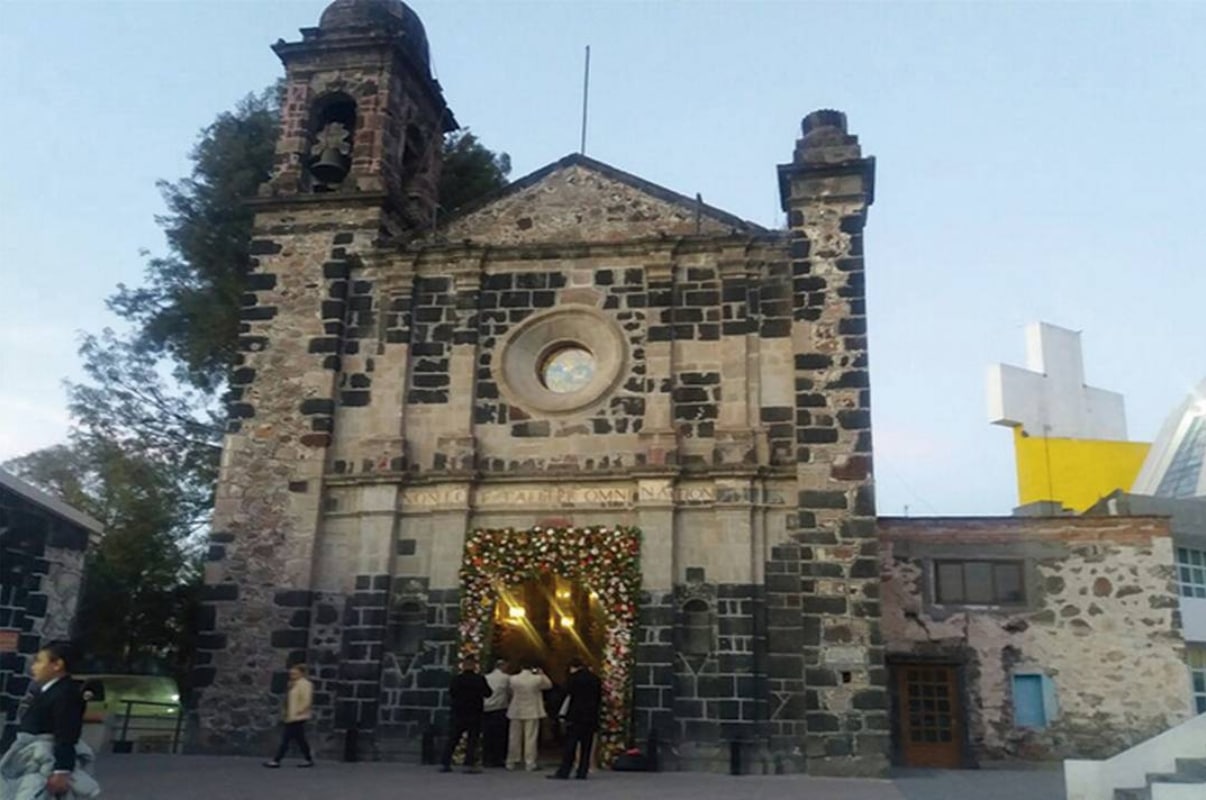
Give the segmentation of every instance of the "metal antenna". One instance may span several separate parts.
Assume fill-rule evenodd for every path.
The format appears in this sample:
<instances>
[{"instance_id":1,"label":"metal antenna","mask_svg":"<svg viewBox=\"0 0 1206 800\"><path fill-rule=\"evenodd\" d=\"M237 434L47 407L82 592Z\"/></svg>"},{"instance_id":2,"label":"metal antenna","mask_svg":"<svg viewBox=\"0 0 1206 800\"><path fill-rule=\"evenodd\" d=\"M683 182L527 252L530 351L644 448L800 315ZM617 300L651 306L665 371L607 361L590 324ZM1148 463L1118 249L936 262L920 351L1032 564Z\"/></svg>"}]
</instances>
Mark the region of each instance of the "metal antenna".
<instances>
[{"instance_id":1,"label":"metal antenna","mask_svg":"<svg viewBox=\"0 0 1206 800\"><path fill-rule=\"evenodd\" d=\"M590 64L590 46L586 45L585 50L584 83L583 90L582 119L580 149L580 154L584 155L585 153L587 126L587 118Z\"/></svg>"}]
</instances>

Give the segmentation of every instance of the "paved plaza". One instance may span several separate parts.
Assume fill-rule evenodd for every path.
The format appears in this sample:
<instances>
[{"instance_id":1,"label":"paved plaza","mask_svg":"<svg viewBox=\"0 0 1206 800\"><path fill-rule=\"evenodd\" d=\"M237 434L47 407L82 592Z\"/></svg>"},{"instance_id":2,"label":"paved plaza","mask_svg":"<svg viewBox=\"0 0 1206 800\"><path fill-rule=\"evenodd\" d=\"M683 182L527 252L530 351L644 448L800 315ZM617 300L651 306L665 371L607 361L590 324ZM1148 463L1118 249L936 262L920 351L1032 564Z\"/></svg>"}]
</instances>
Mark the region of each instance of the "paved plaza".
<instances>
[{"instance_id":1,"label":"paved plaza","mask_svg":"<svg viewBox=\"0 0 1206 800\"><path fill-rule=\"evenodd\" d=\"M322 762L313 770L300 770L290 761L279 771L262 768L259 759L209 756L106 755L97 770L106 797L124 800L325 800L419 797L423 800L464 800L465 796L505 800L579 799L586 800L694 800L737 797L743 800L827 800L1018 800L1063 800L1062 775L1058 770L903 771L888 780L846 780L792 776L735 776L700 773L595 773L587 782L545 780L546 772L531 773L490 770L478 775L440 774L435 768L393 763L356 763Z\"/></svg>"}]
</instances>

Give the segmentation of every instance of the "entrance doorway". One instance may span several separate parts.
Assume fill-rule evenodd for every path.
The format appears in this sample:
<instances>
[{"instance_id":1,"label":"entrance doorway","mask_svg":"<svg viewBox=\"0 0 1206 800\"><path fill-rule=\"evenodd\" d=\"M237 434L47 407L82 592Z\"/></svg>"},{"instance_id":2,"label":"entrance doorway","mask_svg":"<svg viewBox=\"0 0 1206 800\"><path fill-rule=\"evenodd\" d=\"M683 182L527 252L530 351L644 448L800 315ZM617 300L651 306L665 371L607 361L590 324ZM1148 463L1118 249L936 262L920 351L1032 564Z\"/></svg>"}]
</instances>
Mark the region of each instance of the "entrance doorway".
<instances>
[{"instance_id":1,"label":"entrance doorway","mask_svg":"<svg viewBox=\"0 0 1206 800\"><path fill-rule=\"evenodd\" d=\"M562 681L568 660L577 654L592 665L602 682L603 696L598 742L602 759L608 763L630 745L636 644L634 638L641 582L640 562L641 533L629 526L557 527L546 525L520 531L511 528L475 529L466 537L460 575L459 655L479 656L488 665L491 654L521 659L526 655L543 664L553 680Z\"/></svg>"},{"instance_id":2,"label":"entrance doorway","mask_svg":"<svg viewBox=\"0 0 1206 800\"><path fill-rule=\"evenodd\" d=\"M557 718L562 703L571 660L578 657L599 675L606 632L604 619L596 596L579 584L557 575L547 573L500 590L493 617L491 651L493 658L507 659L513 672L524 665L540 666L553 682L553 688L545 693L545 710L548 716L542 724L539 739L542 756L549 757L560 753L562 734Z\"/></svg>"},{"instance_id":3,"label":"entrance doorway","mask_svg":"<svg viewBox=\"0 0 1206 800\"><path fill-rule=\"evenodd\" d=\"M905 765L913 767L956 768L962 766L963 713L959 699L956 668L949 665L917 663L896 665L896 676L900 739Z\"/></svg>"},{"instance_id":4,"label":"entrance doorway","mask_svg":"<svg viewBox=\"0 0 1206 800\"><path fill-rule=\"evenodd\" d=\"M605 622L596 596L580 584L557 575L547 573L500 590L494 612L491 651L494 658L504 658L514 666L529 663L541 666L555 683L563 683L568 675L569 660L579 657L598 674L605 640Z\"/></svg>"}]
</instances>

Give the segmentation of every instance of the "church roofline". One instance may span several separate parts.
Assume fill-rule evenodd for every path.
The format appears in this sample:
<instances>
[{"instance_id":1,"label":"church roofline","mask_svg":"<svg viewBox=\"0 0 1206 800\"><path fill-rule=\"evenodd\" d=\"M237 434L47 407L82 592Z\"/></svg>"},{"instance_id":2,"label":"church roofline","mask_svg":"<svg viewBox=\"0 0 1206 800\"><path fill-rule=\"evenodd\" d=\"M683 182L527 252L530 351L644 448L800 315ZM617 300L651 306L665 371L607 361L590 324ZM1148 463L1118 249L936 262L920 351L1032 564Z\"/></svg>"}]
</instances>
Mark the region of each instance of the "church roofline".
<instances>
[{"instance_id":1,"label":"church roofline","mask_svg":"<svg viewBox=\"0 0 1206 800\"><path fill-rule=\"evenodd\" d=\"M496 201L535 185L557 170L577 166L589 169L663 201L691 209L699 208L706 217L741 230L756 233L768 233L772 230L718 208L701 202L617 168L579 153L574 153L557 160L455 211L449 218L440 223L441 228L470 215Z\"/></svg>"}]
</instances>

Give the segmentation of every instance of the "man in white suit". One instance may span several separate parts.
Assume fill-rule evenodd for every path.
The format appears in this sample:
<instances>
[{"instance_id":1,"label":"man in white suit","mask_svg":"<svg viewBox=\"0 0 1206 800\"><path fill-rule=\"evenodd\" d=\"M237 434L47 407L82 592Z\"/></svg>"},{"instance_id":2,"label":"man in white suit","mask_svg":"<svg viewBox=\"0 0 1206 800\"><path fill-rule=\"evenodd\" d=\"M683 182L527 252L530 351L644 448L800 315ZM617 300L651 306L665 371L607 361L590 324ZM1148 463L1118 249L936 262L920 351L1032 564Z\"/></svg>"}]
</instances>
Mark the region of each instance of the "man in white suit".
<instances>
[{"instance_id":1,"label":"man in white suit","mask_svg":"<svg viewBox=\"0 0 1206 800\"><path fill-rule=\"evenodd\" d=\"M522 761L530 772L537 769L537 754L540 720L546 716L542 692L552 688L552 683L539 666L525 665L524 669L510 678L511 699L507 712L509 723L508 749L506 767L509 771L515 769Z\"/></svg>"}]
</instances>

